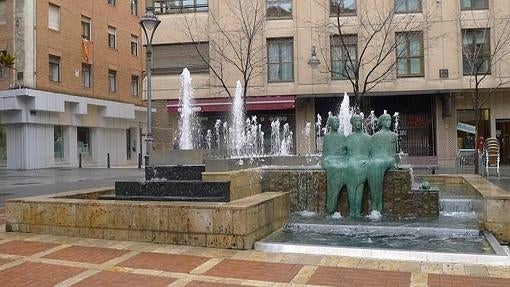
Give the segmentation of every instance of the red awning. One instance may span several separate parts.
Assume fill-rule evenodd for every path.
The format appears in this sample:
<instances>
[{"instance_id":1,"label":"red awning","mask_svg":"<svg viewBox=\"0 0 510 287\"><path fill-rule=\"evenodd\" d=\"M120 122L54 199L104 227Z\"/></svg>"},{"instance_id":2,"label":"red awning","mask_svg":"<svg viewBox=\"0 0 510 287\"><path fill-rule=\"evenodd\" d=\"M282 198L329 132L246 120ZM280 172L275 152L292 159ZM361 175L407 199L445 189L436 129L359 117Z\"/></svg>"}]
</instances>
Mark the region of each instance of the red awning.
<instances>
[{"instance_id":1,"label":"red awning","mask_svg":"<svg viewBox=\"0 0 510 287\"><path fill-rule=\"evenodd\" d=\"M247 97L246 106L247 111L276 110L287 110L295 108L295 96L268 96L264 97ZM203 99L194 99L192 105L195 110L199 112L227 112L231 110L231 102L229 98L205 98ZM167 100L167 112L180 112L179 100Z\"/></svg>"}]
</instances>

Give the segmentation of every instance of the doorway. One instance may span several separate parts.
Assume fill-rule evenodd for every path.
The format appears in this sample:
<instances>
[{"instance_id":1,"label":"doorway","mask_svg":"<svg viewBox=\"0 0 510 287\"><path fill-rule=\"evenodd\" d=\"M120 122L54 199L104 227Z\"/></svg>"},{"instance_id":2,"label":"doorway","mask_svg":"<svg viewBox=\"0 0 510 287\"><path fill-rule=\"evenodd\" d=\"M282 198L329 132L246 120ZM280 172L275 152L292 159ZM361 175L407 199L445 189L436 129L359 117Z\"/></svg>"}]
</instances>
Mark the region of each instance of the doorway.
<instances>
[{"instance_id":1,"label":"doorway","mask_svg":"<svg viewBox=\"0 0 510 287\"><path fill-rule=\"evenodd\" d=\"M0 122L0 166L6 166L7 160L7 148L6 131L5 126L3 126Z\"/></svg>"},{"instance_id":2,"label":"doorway","mask_svg":"<svg viewBox=\"0 0 510 287\"><path fill-rule=\"evenodd\" d=\"M500 160L501 164L510 164L510 119L497 119L496 122L496 136L500 143Z\"/></svg>"},{"instance_id":3,"label":"doorway","mask_svg":"<svg viewBox=\"0 0 510 287\"><path fill-rule=\"evenodd\" d=\"M79 154L81 154L84 160L85 159L89 160L92 158L91 147L91 143L90 128L82 127L78 127L77 130L77 136L78 150Z\"/></svg>"},{"instance_id":4,"label":"doorway","mask_svg":"<svg viewBox=\"0 0 510 287\"><path fill-rule=\"evenodd\" d=\"M127 160L131 160L131 129L127 129L126 132L126 142Z\"/></svg>"}]
</instances>

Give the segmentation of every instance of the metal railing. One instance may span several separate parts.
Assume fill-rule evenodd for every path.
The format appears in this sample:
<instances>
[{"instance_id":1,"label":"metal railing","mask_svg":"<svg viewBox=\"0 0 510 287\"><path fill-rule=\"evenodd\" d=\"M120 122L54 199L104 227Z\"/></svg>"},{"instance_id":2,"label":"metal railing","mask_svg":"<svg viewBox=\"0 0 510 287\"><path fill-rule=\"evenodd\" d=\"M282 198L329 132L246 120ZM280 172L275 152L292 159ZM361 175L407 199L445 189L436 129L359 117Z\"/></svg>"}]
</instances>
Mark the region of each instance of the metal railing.
<instances>
[{"instance_id":1,"label":"metal railing","mask_svg":"<svg viewBox=\"0 0 510 287\"><path fill-rule=\"evenodd\" d=\"M202 12L208 10L208 3L197 3L200 2L205 2L196 0L192 1L175 0L165 1L157 1L157 0L153 2L154 10L154 14L176 14L183 13Z\"/></svg>"}]
</instances>

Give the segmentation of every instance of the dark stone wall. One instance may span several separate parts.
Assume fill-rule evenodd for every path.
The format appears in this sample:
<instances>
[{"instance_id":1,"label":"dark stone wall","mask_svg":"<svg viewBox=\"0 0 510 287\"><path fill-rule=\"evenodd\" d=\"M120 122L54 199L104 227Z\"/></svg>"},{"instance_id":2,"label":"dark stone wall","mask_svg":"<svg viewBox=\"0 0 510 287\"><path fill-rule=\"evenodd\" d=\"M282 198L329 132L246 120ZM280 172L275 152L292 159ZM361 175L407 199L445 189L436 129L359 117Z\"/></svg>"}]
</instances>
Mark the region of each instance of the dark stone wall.
<instances>
[{"instance_id":1,"label":"dark stone wall","mask_svg":"<svg viewBox=\"0 0 510 287\"><path fill-rule=\"evenodd\" d=\"M305 169L265 169L262 174L262 192L290 192L291 212L304 211L302 210L313 211L321 214L325 214L326 194L326 188L325 171L321 169L303 170ZM439 195L437 190L425 191L411 191L411 176L408 170L388 170L385 175L383 201L383 211L384 215L399 217L431 217L439 215ZM343 215L348 213L348 199L345 187L341 192L338 209ZM362 209L364 214L368 214L371 210L370 205L370 191L366 183L364 192Z\"/></svg>"},{"instance_id":2,"label":"dark stone wall","mask_svg":"<svg viewBox=\"0 0 510 287\"><path fill-rule=\"evenodd\" d=\"M292 212L302 211L305 210L323 213L325 209L326 193L325 194L326 187L325 174L325 170L283 169L265 169L262 173L262 177L261 188L263 192L289 192L291 204L290 208Z\"/></svg>"}]
</instances>

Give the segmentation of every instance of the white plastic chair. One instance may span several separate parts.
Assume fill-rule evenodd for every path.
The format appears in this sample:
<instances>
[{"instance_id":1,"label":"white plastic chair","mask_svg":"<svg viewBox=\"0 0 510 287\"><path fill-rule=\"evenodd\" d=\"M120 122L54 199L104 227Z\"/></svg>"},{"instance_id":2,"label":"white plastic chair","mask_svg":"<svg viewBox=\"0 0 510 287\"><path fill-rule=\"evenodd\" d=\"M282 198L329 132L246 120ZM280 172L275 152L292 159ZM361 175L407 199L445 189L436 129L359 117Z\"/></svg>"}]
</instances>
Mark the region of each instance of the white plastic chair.
<instances>
[{"instance_id":1,"label":"white plastic chair","mask_svg":"<svg viewBox=\"0 0 510 287\"><path fill-rule=\"evenodd\" d=\"M482 164L485 168L485 176L490 176L489 169L496 169L497 176L500 177L500 146L499 141L495 138L489 138L485 140L482 155Z\"/></svg>"}]
</instances>

